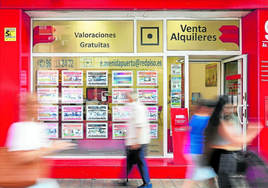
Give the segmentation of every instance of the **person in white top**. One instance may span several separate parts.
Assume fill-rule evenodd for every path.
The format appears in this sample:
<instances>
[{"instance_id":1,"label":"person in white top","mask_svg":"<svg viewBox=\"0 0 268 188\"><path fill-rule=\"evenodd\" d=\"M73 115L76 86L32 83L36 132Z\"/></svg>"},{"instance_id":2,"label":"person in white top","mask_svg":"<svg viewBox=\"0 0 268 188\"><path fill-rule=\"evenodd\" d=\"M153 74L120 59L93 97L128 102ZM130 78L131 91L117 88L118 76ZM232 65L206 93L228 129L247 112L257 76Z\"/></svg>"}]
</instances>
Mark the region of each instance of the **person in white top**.
<instances>
[{"instance_id":1,"label":"person in white top","mask_svg":"<svg viewBox=\"0 0 268 188\"><path fill-rule=\"evenodd\" d=\"M126 148L127 152L127 174L129 174L134 164L137 164L143 181L143 185L139 186L139 188L141 187L146 188L151 188L152 186L149 176L148 167L145 158L146 149L151 140L150 135L150 126L148 120L148 111L145 105L137 101L137 95L134 91L127 96L129 100L129 104L128 105L132 107L132 110L130 114L130 119L128 123L129 125L129 129L127 132L127 137L125 141Z\"/></svg>"},{"instance_id":2,"label":"person in white top","mask_svg":"<svg viewBox=\"0 0 268 188\"><path fill-rule=\"evenodd\" d=\"M19 156L19 160L21 160L17 162L26 163L32 161L60 150L68 149L76 145L66 142L51 143L45 136L45 128L42 124L37 122L38 112L38 107L39 105L37 99L37 95L34 93L30 94L26 93L20 96L21 102L21 121L19 122L13 123L9 129L7 138L6 145L11 153L12 152L25 151L17 153ZM29 188L58 188L60 187L55 180L44 179L44 177L40 177L35 185L28 187Z\"/></svg>"}]
</instances>

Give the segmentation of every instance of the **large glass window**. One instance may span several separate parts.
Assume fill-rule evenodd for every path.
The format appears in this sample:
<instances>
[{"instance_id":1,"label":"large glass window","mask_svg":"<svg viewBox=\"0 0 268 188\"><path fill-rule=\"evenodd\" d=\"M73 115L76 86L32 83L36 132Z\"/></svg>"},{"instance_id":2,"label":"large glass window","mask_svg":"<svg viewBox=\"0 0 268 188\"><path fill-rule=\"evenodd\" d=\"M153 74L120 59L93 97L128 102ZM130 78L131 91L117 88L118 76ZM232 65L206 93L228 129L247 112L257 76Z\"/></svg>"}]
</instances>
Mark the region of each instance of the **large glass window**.
<instances>
[{"instance_id":1,"label":"large glass window","mask_svg":"<svg viewBox=\"0 0 268 188\"><path fill-rule=\"evenodd\" d=\"M185 108L185 82L184 61L185 61L184 57L167 57L167 69L168 77L167 82L168 80L167 86L168 86L167 90L168 96L168 107L167 105L168 111L168 115L167 138L168 138L167 142L168 146L167 145L168 153L173 152L172 138L172 134L171 119L170 112L171 108Z\"/></svg>"},{"instance_id":2,"label":"large glass window","mask_svg":"<svg viewBox=\"0 0 268 188\"><path fill-rule=\"evenodd\" d=\"M128 109L125 105L127 92L134 89L138 91L138 99L144 103L148 107L149 113L148 117L151 127L151 136L152 140L148 148L148 154L155 156L163 156L163 145L163 57L33 57L33 78L34 90L38 92L39 98L39 102L43 104L39 112L40 120L47 124L47 135L55 139L67 139L79 144L77 149L62 151L56 155L75 156L120 156L124 155L124 141L126 125L126 121L128 117Z\"/></svg>"}]
</instances>

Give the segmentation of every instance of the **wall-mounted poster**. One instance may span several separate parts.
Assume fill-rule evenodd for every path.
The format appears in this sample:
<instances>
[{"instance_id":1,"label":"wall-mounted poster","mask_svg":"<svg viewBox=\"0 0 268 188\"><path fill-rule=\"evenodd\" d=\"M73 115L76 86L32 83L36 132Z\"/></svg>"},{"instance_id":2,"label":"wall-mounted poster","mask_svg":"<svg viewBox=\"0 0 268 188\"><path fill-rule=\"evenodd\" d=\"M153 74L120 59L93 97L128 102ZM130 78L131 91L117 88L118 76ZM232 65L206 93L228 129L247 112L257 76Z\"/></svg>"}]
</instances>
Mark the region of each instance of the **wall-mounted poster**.
<instances>
[{"instance_id":1,"label":"wall-mounted poster","mask_svg":"<svg viewBox=\"0 0 268 188\"><path fill-rule=\"evenodd\" d=\"M112 86L133 86L133 71L112 71Z\"/></svg>"},{"instance_id":2,"label":"wall-mounted poster","mask_svg":"<svg viewBox=\"0 0 268 188\"><path fill-rule=\"evenodd\" d=\"M205 69L205 83L206 87L212 87L217 86L217 63L208 63L210 64L206 64Z\"/></svg>"},{"instance_id":3,"label":"wall-mounted poster","mask_svg":"<svg viewBox=\"0 0 268 188\"><path fill-rule=\"evenodd\" d=\"M40 86L58 86L58 74L59 76L58 70L41 70L37 71L37 85Z\"/></svg>"},{"instance_id":4,"label":"wall-mounted poster","mask_svg":"<svg viewBox=\"0 0 268 188\"><path fill-rule=\"evenodd\" d=\"M156 71L137 71L137 86L158 86L158 72Z\"/></svg>"},{"instance_id":5,"label":"wall-mounted poster","mask_svg":"<svg viewBox=\"0 0 268 188\"><path fill-rule=\"evenodd\" d=\"M152 124L150 124L150 135L152 139L157 139L158 137L158 124L156 123Z\"/></svg>"},{"instance_id":6,"label":"wall-mounted poster","mask_svg":"<svg viewBox=\"0 0 268 188\"><path fill-rule=\"evenodd\" d=\"M137 89L138 101L146 104L157 104L158 102L158 89Z\"/></svg>"},{"instance_id":7,"label":"wall-mounted poster","mask_svg":"<svg viewBox=\"0 0 268 188\"><path fill-rule=\"evenodd\" d=\"M92 71L87 71L86 80L87 87L88 86L108 86L108 71L98 70L90 70Z\"/></svg>"},{"instance_id":8,"label":"wall-mounted poster","mask_svg":"<svg viewBox=\"0 0 268 188\"><path fill-rule=\"evenodd\" d=\"M128 94L134 91L133 90L132 88L113 88L112 91L112 103L117 104L124 104L129 102L128 98L127 97Z\"/></svg>"},{"instance_id":9,"label":"wall-mounted poster","mask_svg":"<svg viewBox=\"0 0 268 188\"><path fill-rule=\"evenodd\" d=\"M83 139L83 123L62 123L62 139Z\"/></svg>"},{"instance_id":10,"label":"wall-mounted poster","mask_svg":"<svg viewBox=\"0 0 268 188\"><path fill-rule=\"evenodd\" d=\"M87 138L108 138L108 123L99 123L95 122L97 123L87 123L86 139Z\"/></svg>"},{"instance_id":11,"label":"wall-mounted poster","mask_svg":"<svg viewBox=\"0 0 268 188\"><path fill-rule=\"evenodd\" d=\"M171 77L171 92L181 92L181 77Z\"/></svg>"},{"instance_id":12,"label":"wall-mounted poster","mask_svg":"<svg viewBox=\"0 0 268 188\"><path fill-rule=\"evenodd\" d=\"M171 74L172 76L176 76L181 77L181 64L172 64L171 67Z\"/></svg>"},{"instance_id":13,"label":"wall-mounted poster","mask_svg":"<svg viewBox=\"0 0 268 188\"><path fill-rule=\"evenodd\" d=\"M83 106L66 106L62 105L62 121L83 121Z\"/></svg>"},{"instance_id":14,"label":"wall-mounted poster","mask_svg":"<svg viewBox=\"0 0 268 188\"><path fill-rule=\"evenodd\" d=\"M38 102L41 103L58 103L58 88L39 88L37 89L38 95Z\"/></svg>"},{"instance_id":15,"label":"wall-mounted poster","mask_svg":"<svg viewBox=\"0 0 268 188\"><path fill-rule=\"evenodd\" d=\"M121 124L117 123L119 124L113 124L113 139L125 139L126 137L126 133L128 129L129 125L127 124Z\"/></svg>"},{"instance_id":16,"label":"wall-mounted poster","mask_svg":"<svg viewBox=\"0 0 268 188\"><path fill-rule=\"evenodd\" d=\"M43 124L45 125L45 134L47 138L57 138L59 137L58 124L59 123L47 123Z\"/></svg>"},{"instance_id":17,"label":"wall-mounted poster","mask_svg":"<svg viewBox=\"0 0 268 188\"><path fill-rule=\"evenodd\" d=\"M65 104L70 104L83 103L83 88L62 88L62 103Z\"/></svg>"},{"instance_id":18,"label":"wall-mounted poster","mask_svg":"<svg viewBox=\"0 0 268 188\"><path fill-rule=\"evenodd\" d=\"M113 106L112 111L112 121L118 121L123 122L121 121L126 121L130 120L130 114L132 110L133 109L129 106Z\"/></svg>"},{"instance_id":19,"label":"wall-mounted poster","mask_svg":"<svg viewBox=\"0 0 268 188\"><path fill-rule=\"evenodd\" d=\"M47 106L39 106L38 109L38 120L43 121L58 121L58 105L52 106L54 105L49 105Z\"/></svg>"},{"instance_id":20,"label":"wall-mounted poster","mask_svg":"<svg viewBox=\"0 0 268 188\"><path fill-rule=\"evenodd\" d=\"M62 71L62 86L83 86L83 71Z\"/></svg>"},{"instance_id":21,"label":"wall-mounted poster","mask_svg":"<svg viewBox=\"0 0 268 188\"><path fill-rule=\"evenodd\" d=\"M148 120L151 121L158 121L158 106L147 106L148 112Z\"/></svg>"},{"instance_id":22,"label":"wall-mounted poster","mask_svg":"<svg viewBox=\"0 0 268 188\"><path fill-rule=\"evenodd\" d=\"M181 93L179 92L171 92L171 107L181 107Z\"/></svg>"},{"instance_id":23,"label":"wall-mounted poster","mask_svg":"<svg viewBox=\"0 0 268 188\"><path fill-rule=\"evenodd\" d=\"M108 105L87 105L86 108L86 119L89 121L108 121Z\"/></svg>"}]
</instances>

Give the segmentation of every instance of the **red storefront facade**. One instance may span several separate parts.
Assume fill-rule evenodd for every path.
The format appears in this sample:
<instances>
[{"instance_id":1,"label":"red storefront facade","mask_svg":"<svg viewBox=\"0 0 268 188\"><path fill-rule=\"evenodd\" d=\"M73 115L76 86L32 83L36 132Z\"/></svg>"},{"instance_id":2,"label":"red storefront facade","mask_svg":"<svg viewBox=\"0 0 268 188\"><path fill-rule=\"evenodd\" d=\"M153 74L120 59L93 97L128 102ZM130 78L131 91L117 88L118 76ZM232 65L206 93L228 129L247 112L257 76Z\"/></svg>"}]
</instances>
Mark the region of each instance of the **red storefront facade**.
<instances>
[{"instance_id":1,"label":"red storefront facade","mask_svg":"<svg viewBox=\"0 0 268 188\"><path fill-rule=\"evenodd\" d=\"M257 118L266 126L262 131L260 137L254 141L254 145L262 156L268 157L268 145L266 144L268 112L266 112L266 104L266 96L268 96L267 83L265 78L266 64L268 57L266 42L268 39L268 27L266 23L268 20L268 4L261 0L253 2L248 0L244 1L197 1L186 0L180 1L167 0L161 1L123 1L119 0L115 1L86 1L81 0L73 1L68 0L22 1L12 1L2 0L0 3L0 104L0 146L4 146L8 128L14 122L18 121L19 117L19 105L17 96L20 91L32 91L32 60L33 56L32 49L32 19L29 12L34 11L36 13L44 11L66 12L87 11L107 11L132 11L136 12L143 11L160 11L171 12L176 11L181 12L185 11L189 12L202 11L206 13L215 12L226 12L225 16L218 19L230 19L232 11L247 11L248 13L236 17L240 19L240 32L241 36L240 51L236 55L247 54L247 73L247 96L243 95L248 105L246 116L249 120ZM121 176L121 173L124 169L123 159L106 156L105 158L89 158L81 156L75 157L68 156L56 158L53 170L53 177L58 178L116 178ZM172 155L164 154L160 157L149 157L148 159L152 178L183 178L185 173L186 165L172 165ZM5 41L5 28L16 28L16 41ZM133 177L139 177L138 172L136 168ZM185 50L185 54L194 54ZM231 52L228 57L235 56ZM163 150L167 150L169 146L165 146ZM195 19L198 19L198 15L195 15ZM168 141L170 135L165 139ZM186 90L189 87L186 83ZM185 105L186 108L190 106Z\"/></svg>"}]
</instances>

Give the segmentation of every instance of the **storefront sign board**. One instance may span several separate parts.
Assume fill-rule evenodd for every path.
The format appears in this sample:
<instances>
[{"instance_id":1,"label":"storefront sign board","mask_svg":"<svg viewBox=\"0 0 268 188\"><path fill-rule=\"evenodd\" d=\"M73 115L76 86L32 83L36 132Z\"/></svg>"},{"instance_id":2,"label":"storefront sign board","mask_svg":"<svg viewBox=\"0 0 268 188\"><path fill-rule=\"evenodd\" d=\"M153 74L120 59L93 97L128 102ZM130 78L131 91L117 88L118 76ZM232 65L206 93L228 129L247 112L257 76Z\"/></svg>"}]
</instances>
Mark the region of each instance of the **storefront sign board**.
<instances>
[{"instance_id":1,"label":"storefront sign board","mask_svg":"<svg viewBox=\"0 0 268 188\"><path fill-rule=\"evenodd\" d=\"M240 31L239 26L239 20L206 20L167 20L167 47L169 51L194 51L192 50L201 51L239 51L239 35Z\"/></svg>"},{"instance_id":2,"label":"storefront sign board","mask_svg":"<svg viewBox=\"0 0 268 188\"><path fill-rule=\"evenodd\" d=\"M116 53L120 52L122 53L133 52L134 46L134 22L131 20L122 20L118 21L33 21L33 52L50 53L106 53Z\"/></svg>"}]
</instances>

